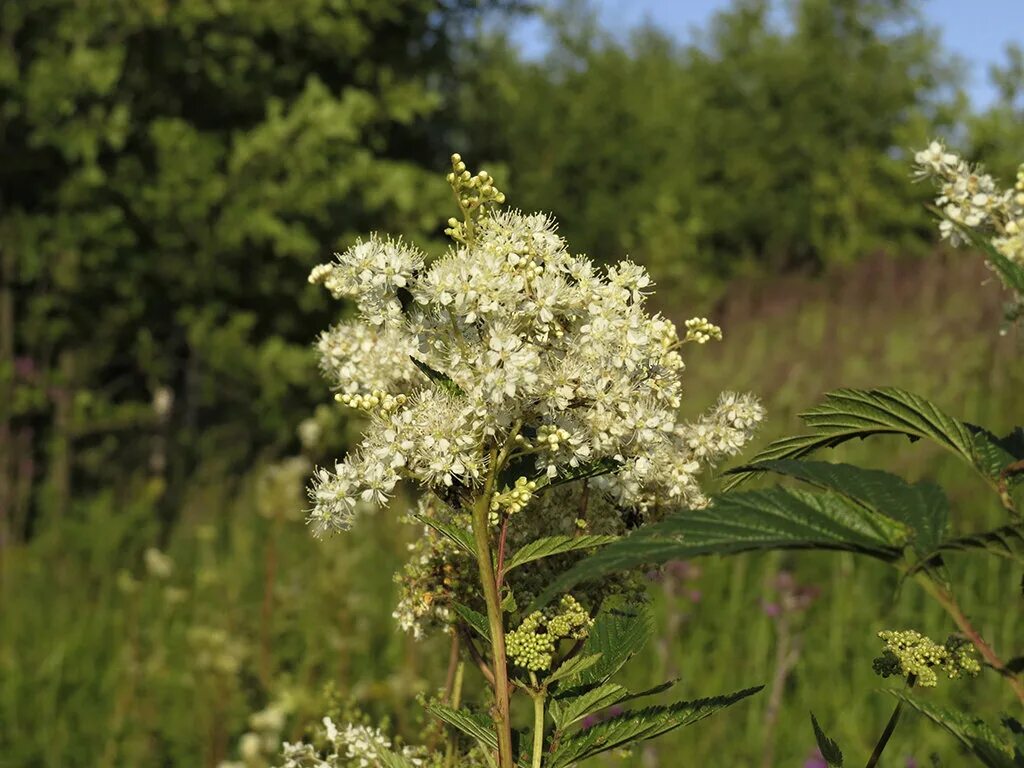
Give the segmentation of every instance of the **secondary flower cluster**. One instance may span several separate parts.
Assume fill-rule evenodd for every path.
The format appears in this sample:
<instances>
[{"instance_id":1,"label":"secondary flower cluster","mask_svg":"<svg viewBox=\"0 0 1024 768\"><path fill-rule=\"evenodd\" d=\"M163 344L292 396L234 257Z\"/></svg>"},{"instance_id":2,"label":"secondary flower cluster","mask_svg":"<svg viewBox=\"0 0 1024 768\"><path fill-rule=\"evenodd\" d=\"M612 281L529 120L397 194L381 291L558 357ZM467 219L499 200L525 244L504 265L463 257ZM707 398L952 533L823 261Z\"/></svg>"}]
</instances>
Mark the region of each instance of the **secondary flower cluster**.
<instances>
[{"instance_id":1,"label":"secondary flower cluster","mask_svg":"<svg viewBox=\"0 0 1024 768\"><path fill-rule=\"evenodd\" d=\"M350 724L339 730L330 717L324 717L322 721L326 732L328 751L324 755L309 743L283 743L282 748L284 760L283 768L372 768L395 763L395 758L386 759L393 754L391 741L378 729L363 725ZM406 764L425 766L425 760L418 749L403 748L400 753Z\"/></svg>"},{"instance_id":2,"label":"secondary flower cluster","mask_svg":"<svg viewBox=\"0 0 1024 768\"><path fill-rule=\"evenodd\" d=\"M595 481L622 505L642 510L659 501L690 505L706 503L696 481L701 467L738 451L764 414L759 404L749 396L729 395L698 424L681 423L677 415L682 398L680 345L720 337L720 330L702 318L688 325L688 334L681 339L672 321L646 312L645 297L653 285L645 269L627 260L601 271L588 259L570 253L549 216L489 212L452 229L458 245L429 264L421 252L404 241L370 237L312 271L310 281L323 284L336 297L354 299L360 319L334 327L320 338L321 367L353 406L371 409L371 421L359 447L331 469L318 469L310 493L313 504L311 520L318 532L349 528L359 501L384 504L404 476L440 493L473 495L488 473L495 448L507 447L506 462L528 459L534 480L557 478L603 459L616 462L617 470ZM487 176L459 201L465 210L503 200ZM460 180L467 172L459 159L454 166ZM385 410L372 407L392 395Z\"/></svg>"},{"instance_id":3,"label":"secondary flower cluster","mask_svg":"<svg viewBox=\"0 0 1024 768\"><path fill-rule=\"evenodd\" d=\"M584 639L594 622L580 604L569 594L561 599L558 608L535 612L526 617L518 628L508 634L506 639L509 658L519 667L536 672L550 670L559 642L564 639Z\"/></svg>"},{"instance_id":4,"label":"secondary flower cluster","mask_svg":"<svg viewBox=\"0 0 1024 768\"><path fill-rule=\"evenodd\" d=\"M907 677L913 674L917 679L917 684L924 687L934 687L937 683L936 669L941 669L949 679L957 679L965 675L974 676L980 672L980 665L974 657L974 648L969 641L952 635L941 645L913 630L900 631L881 631L878 636L887 644L882 656L875 659L873 665L875 672L883 677L894 675Z\"/></svg>"},{"instance_id":5,"label":"secondary flower cluster","mask_svg":"<svg viewBox=\"0 0 1024 768\"><path fill-rule=\"evenodd\" d=\"M1013 189L1003 189L991 176L954 153L949 152L940 142L932 142L929 147L917 153L915 158L918 177L935 179L941 192L935 200L945 217L940 223L941 234L956 246L964 242L963 228L975 231L989 240L996 251L1010 261L1024 267L1024 164L1020 165ZM1019 296L1017 301L1024 302L1024 296Z\"/></svg>"}]
</instances>

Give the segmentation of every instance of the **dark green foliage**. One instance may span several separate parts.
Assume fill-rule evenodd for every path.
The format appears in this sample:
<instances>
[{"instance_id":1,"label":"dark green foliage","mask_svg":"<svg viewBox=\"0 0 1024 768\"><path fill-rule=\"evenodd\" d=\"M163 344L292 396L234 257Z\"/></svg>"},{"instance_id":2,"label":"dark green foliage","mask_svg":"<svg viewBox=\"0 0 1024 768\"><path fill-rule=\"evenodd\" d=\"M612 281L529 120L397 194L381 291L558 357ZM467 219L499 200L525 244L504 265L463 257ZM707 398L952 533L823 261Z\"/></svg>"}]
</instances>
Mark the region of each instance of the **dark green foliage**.
<instances>
[{"instance_id":1,"label":"dark green foliage","mask_svg":"<svg viewBox=\"0 0 1024 768\"><path fill-rule=\"evenodd\" d=\"M304 281L310 267L359 233L378 228L422 239L435 237L448 201L437 170L448 149L444 80L451 73L455 42L475 16L508 3L503 0L394 0L338 4L332 0L167 3L159 0L9 0L0 8L0 156L0 244L4 290L0 320L0 399L15 406L3 421L29 437L28 451L48 468L52 492L32 500L65 509L72 484L78 493L137 470L155 472L169 484L168 515L197 465L212 462L235 472L262 451L278 453L295 442L295 427L321 399L309 346L327 319L325 299Z\"/></svg>"},{"instance_id":2,"label":"dark green foliage","mask_svg":"<svg viewBox=\"0 0 1024 768\"><path fill-rule=\"evenodd\" d=\"M633 656L641 651L654 633L653 618L648 610L630 611L626 609L605 610L598 618L590 631L581 651L581 656L600 655L596 663L576 673L570 680L570 685L586 685L605 682L620 669Z\"/></svg>"},{"instance_id":3,"label":"dark green foliage","mask_svg":"<svg viewBox=\"0 0 1024 768\"><path fill-rule=\"evenodd\" d=\"M490 631L487 617L480 613L468 607L458 603L454 603L453 608L465 624L476 632L485 641L490 641Z\"/></svg>"},{"instance_id":4,"label":"dark green foliage","mask_svg":"<svg viewBox=\"0 0 1024 768\"><path fill-rule=\"evenodd\" d=\"M912 534L915 549L922 554L930 552L938 546L948 526L949 514L949 502L939 486L929 482L910 484L897 476L883 471L866 469L851 465L811 461L776 460L759 462L740 469L764 470L795 478L818 488L833 491L861 505L878 516L890 518L904 525Z\"/></svg>"},{"instance_id":5,"label":"dark green foliage","mask_svg":"<svg viewBox=\"0 0 1024 768\"><path fill-rule=\"evenodd\" d=\"M944 541L938 548L939 551L969 551L976 550L1012 560L1024 565L1024 524L1018 523L987 531L974 533Z\"/></svg>"},{"instance_id":6,"label":"dark green foliage","mask_svg":"<svg viewBox=\"0 0 1024 768\"><path fill-rule=\"evenodd\" d=\"M681 44L655 28L639 28L624 43L599 29L579 3L569 4L553 26L554 50L541 61L524 61L504 38L486 42L465 77L466 121L486 129L470 137L475 153L508 164L508 191L524 208L550 210L562 221L568 239L594 258L613 259L626 252L649 266L660 283L691 295L720 289L725 278L754 271L844 263L878 249L918 249L932 238L925 210L926 189L911 186L905 151L952 122L953 68L919 14L921 4L907 0L804 0L786 5L790 13L785 27L774 22L771 2L736 2L688 44Z\"/></svg>"},{"instance_id":7,"label":"dark green foliage","mask_svg":"<svg viewBox=\"0 0 1024 768\"><path fill-rule=\"evenodd\" d=\"M715 498L712 505L705 509L679 511L662 522L645 528L583 560L554 582L539 599L548 599L580 582L646 563L655 564L713 554L733 554L752 551L816 549L846 551L867 555L886 561L896 561L911 537L895 523L837 493L827 492L818 493L780 487L763 490L727 494Z\"/></svg>"}]
</instances>

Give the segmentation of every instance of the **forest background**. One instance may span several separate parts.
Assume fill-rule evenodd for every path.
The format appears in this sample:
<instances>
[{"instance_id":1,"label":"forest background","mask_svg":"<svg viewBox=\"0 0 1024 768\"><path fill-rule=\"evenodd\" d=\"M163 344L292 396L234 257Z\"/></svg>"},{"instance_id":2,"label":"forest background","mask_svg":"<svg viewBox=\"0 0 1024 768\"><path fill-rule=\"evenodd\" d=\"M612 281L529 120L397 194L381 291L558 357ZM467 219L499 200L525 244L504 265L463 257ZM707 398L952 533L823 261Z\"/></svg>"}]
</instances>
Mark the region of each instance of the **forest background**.
<instances>
[{"instance_id":1,"label":"forest background","mask_svg":"<svg viewBox=\"0 0 1024 768\"><path fill-rule=\"evenodd\" d=\"M372 229L399 233L438 253L451 201L442 176L452 150L490 171L515 207L553 212L572 246L602 262L629 254L657 279L662 310L678 321L705 314L725 328L725 343L694 352L686 409L697 414L722 387L759 393L771 416L761 440L793 432L796 414L835 386L899 385L996 431L1024 421L1020 331L998 332L1003 296L978 259L937 246L927 187L910 180L911 152L938 134L1008 182L1024 154L1024 50L1011 46L991 74L996 101L976 110L965 95L965 75L916 0L736 0L686 43L653 26L610 31L585 2L536 6L517 0L6 0L0 14L0 766L215 766L233 757L254 713L276 704L286 716L280 735L297 738L330 700L377 718L391 713L397 731L413 741L420 726L414 697L441 684L424 648L395 629L393 573L416 531L390 512L364 520L350 536L318 542L306 530L304 486L312 467L340 455L359 427L334 406L317 373L311 344L337 311L305 278L311 267ZM852 751L868 749L888 702L870 694L876 629L899 624L944 634L943 618L912 594L898 593L884 617L856 595L892 594L892 576L849 558L761 556L672 568L650 588L665 637L630 673L640 681L677 675L695 696L759 678L771 692L741 711L663 739L621 764L660 765L684 748L696 764L802 766L815 752L805 713L811 708ZM933 752L956 766L955 746L938 731L911 720L892 751L908 766L923 764ZM897 469L913 477L950 476L956 498L968 502L977 489L935 453L898 452ZM968 562L963 577L982 605L1011 587L1011 570ZM996 644L1021 650L1021 611L977 616L979 626ZM545 55L527 55L513 30L533 15L553 41ZM974 504L977 528L994 512ZM863 446L842 454L872 463Z\"/></svg>"}]
</instances>

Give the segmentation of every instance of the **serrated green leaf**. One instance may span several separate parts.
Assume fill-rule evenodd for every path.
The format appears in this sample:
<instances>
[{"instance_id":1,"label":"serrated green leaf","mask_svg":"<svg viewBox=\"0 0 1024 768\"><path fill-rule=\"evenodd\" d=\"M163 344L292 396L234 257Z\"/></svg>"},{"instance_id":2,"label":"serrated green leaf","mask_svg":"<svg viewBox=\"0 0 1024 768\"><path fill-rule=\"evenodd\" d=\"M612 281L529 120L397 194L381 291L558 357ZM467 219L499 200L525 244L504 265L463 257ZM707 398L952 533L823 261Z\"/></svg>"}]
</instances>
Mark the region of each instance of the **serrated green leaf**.
<instances>
[{"instance_id":1,"label":"serrated green leaf","mask_svg":"<svg viewBox=\"0 0 1024 768\"><path fill-rule=\"evenodd\" d=\"M911 484L898 476L881 470L868 469L846 464L814 461L771 460L745 466L739 470L768 471L798 479L821 489L835 491L880 516L897 522L913 532L914 547L922 554L930 552L940 545L948 524L950 503L940 487L930 482ZM885 525L880 525L878 533L884 538L891 538L894 532Z\"/></svg>"},{"instance_id":2,"label":"serrated green leaf","mask_svg":"<svg viewBox=\"0 0 1024 768\"><path fill-rule=\"evenodd\" d=\"M1005 437L998 437L989 431L977 426L968 424L974 438L975 455L979 466L992 480L1004 506L1011 511L1018 512L1024 508L1024 468L1014 471L1024 459L1024 429L1018 427Z\"/></svg>"},{"instance_id":3,"label":"serrated green leaf","mask_svg":"<svg viewBox=\"0 0 1024 768\"><path fill-rule=\"evenodd\" d=\"M471 555L475 555L475 543L470 531L457 525L439 520L426 515L415 514L415 519L430 527L455 544L462 550Z\"/></svg>"},{"instance_id":4,"label":"serrated green leaf","mask_svg":"<svg viewBox=\"0 0 1024 768\"><path fill-rule=\"evenodd\" d=\"M460 603L454 603L453 607L460 619L464 622L486 641L490 644L490 635L489 622L486 616Z\"/></svg>"},{"instance_id":5,"label":"serrated green leaf","mask_svg":"<svg viewBox=\"0 0 1024 768\"><path fill-rule=\"evenodd\" d=\"M671 705L650 707L622 714L565 737L547 763L550 768L565 768L601 753L640 741L650 739L680 727L694 723L759 691L762 687L756 687L726 695L689 702L679 702Z\"/></svg>"},{"instance_id":6,"label":"serrated green leaf","mask_svg":"<svg viewBox=\"0 0 1024 768\"><path fill-rule=\"evenodd\" d=\"M615 683L594 684L561 690L549 700L552 718L561 730L575 722L602 709L660 693L672 688L677 681L671 680L656 686L634 693Z\"/></svg>"},{"instance_id":7,"label":"serrated green leaf","mask_svg":"<svg viewBox=\"0 0 1024 768\"><path fill-rule=\"evenodd\" d=\"M788 437L774 442L752 459L753 464L771 460L801 458L821 448L837 446L850 440L881 434L900 434L912 440L929 439L981 470L974 454L972 434L966 424L946 414L928 400L900 389L883 388L870 390L840 389L827 394L823 403L802 414L801 419L813 430L810 434ZM725 486L726 491L756 475L756 470L734 473Z\"/></svg>"},{"instance_id":8,"label":"serrated green leaf","mask_svg":"<svg viewBox=\"0 0 1024 768\"><path fill-rule=\"evenodd\" d=\"M580 674L585 670L597 664L601 657L601 653L594 653L590 654L580 653L563 662L559 667L546 678L546 682L550 685L571 676Z\"/></svg>"},{"instance_id":9,"label":"serrated green leaf","mask_svg":"<svg viewBox=\"0 0 1024 768\"><path fill-rule=\"evenodd\" d=\"M886 693L895 697L921 713L953 735L988 768L1024 768L1024 756L1020 753L1014 754L1015 750L1008 740L1000 737L986 722L967 713L942 707L914 696L904 690L894 689L885 689Z\"/></svg>"},{"instance_id":10,"label":"serrated green leaf","mask_svg":"<svg viewBox=\"0 0 1024 768\"><path fill-rule=\"evenodd\" d=\"M653 618L650 611L643 610L632 613L608 610L599 615L590 631L581 651L581 655L600 655L597 663L574 674L570 681L574 687L605 682L648 643L654 631Z\"/></svg>"},{"instance_id":11,"label":"serrated green leaf","mask_svg":"<svg viewBox=\"0 0 1024 768\"><path fill-rule=\"evenodd\" d=\"M624 699L629 693L626 688L615 683L606 683L587 688L577 695L554 699L550 702L549 713L558 728L563 729L592 713L618 703Z\"/></svg>"},{"instance_id":12,"label":"serrated green leaf","mask_svg":"<svg viewBox=\"0 0 1024 768\"><path fill-rule=\"evenodd\" d=\"M498 746L495 726L493 720L488 716L463 709L457 709L438 703L428 703L426 708L431 714L462 732L473 738L486 750L496 750Z\"/></svg>"},{"instance_id":13,"label":"serrated green leaf","mask_svg":"<svg viewBox=\"0 0 1024 768\"><path fill-rule=\"evenodd\" d=\"M601 546L617 540L619 536L607 535L584 535L574 536L563 535L541 538L525 545L518 550L505 562L504 568L505 574L521 565L554 555Z\"/></svg>"},{"instance_id":14,"label":"serrated green leaf","mask_svg":"<svg viewBox=\"0 0 1024 768\"><path fill-rule=\"evenodd\" d=\"M992 530L970 534L943 542L937 549L936 552L957 551L982 551L1020 563L1024 564L1024 523L1017 523Z\"/></svg>"},{"instance_id":15,"label":"serrated green leaf","mask_svg":"<svg viewBox=\"0 0 1024 768\"><path fill-rule=\"evenodd\" d=\"M999 437L983 427L971 424L966 424L973 434L975 453L979 463L992 477L997 477L1005 467L1024 458L1024 430L1017 428L1006 437Z\"/></svg>"},{"instance_id":16,"label":"serrated green leaf","mask_svg":"<svg viewBox=\"0 0 1024 768\"><path fill-rule=\"evenodd\" d=\"M821 728L815 716L811 712L811 717L812 725L817 743L822 756L830 768L843 768L843 755L837 743L828 737Z\"/></svg>"},{"instance_id":17,"label":"serrated green leaf","mask_svg":"<svg viewBox=\"0 0 1024 768\"><path fill-rule=\"evenodd\" d=\"M648 526L584 559L551 583L535 602L542 603L582 582L626 569L713 554L732 554L751 551L808 549L847 551L869 556L888 562L899 559L908 539L901 534L879 530L875 514L835 492L813 492L795 488L776 488L720 495L705 509L681 511L654 525Z\"/></svg>"}]
</instances>

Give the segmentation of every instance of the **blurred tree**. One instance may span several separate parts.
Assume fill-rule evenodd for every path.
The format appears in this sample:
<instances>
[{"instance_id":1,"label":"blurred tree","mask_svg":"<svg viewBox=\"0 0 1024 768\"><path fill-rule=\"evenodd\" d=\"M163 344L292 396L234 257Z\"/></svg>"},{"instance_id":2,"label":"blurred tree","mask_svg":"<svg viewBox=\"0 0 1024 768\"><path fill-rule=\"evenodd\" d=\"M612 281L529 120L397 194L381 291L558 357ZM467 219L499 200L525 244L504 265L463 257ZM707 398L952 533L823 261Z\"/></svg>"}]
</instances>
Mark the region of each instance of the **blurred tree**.
<instances>
[{"instance_id":1,"label":"blurred tree","mask_svg":"<svg viewBox=\"0 0 1024 768\"><path fill-rule=\"evenodd\" d=\"M1024 47L1018 44L1010 44L1006 50L1006 62L1002 65L995 65L990 70L990 78L996 89L997 99L987 110L973 116L969 121L969 135L972 157L977 160L983 158L985 166L995 175L1006 182L1013 180L1020 162L1021 149L1024 145Z\"/></svg>"},{"instance_id":2,"label":"blurred tree","mask_svg":"<svg viewBox=\"0 0 1024 768\"><path fill-rule=\"evenodd\" d=\"M624 43L596 29L593 13L583 2L567 2L554 17L552 51L540 61L523 60L500 32L482 40L482 60L467 76L467 123L486 125L468 134L477 154L506 160L513 171L506 186L519 205L549 209L561 217L571 239L599 258L618 257L625 251L653 266L662 282L670 274L690 294L714 291L736 273L841 263L877 249L906 249L929 241L929 224L921 206L927 195L911 185L906 169L908 151L955 118L957 76L912 0L795 0L784 5L788 20L778 22L782 7L764 0L739 0L715 18L707 33L690 45L680 45L655 28L639 28Z\"/></svg>"},{"instance_id":3,"label":"blurred tree","mask_svg":"<svg viewBox=\"0 0 1024 768\"><path fill-rule=\"evenodd\" d=\"M295 425L309 410L316 381L307 351L327 312L318 293L304 286L307 271L330 248L376 226L418 237L435 235L446 201L440 174L447 148L449 82L456 45L476 15L512 8L512 0L8 0L0 5L0 396L0 531L25 530L30 509L25 489L45 465L43 506L57 513L67 505L73 480L114 482L130 468L146 466L172 489L203 460L236 469L258 451L293 441Z\"/></svg>"}]
</instances>

